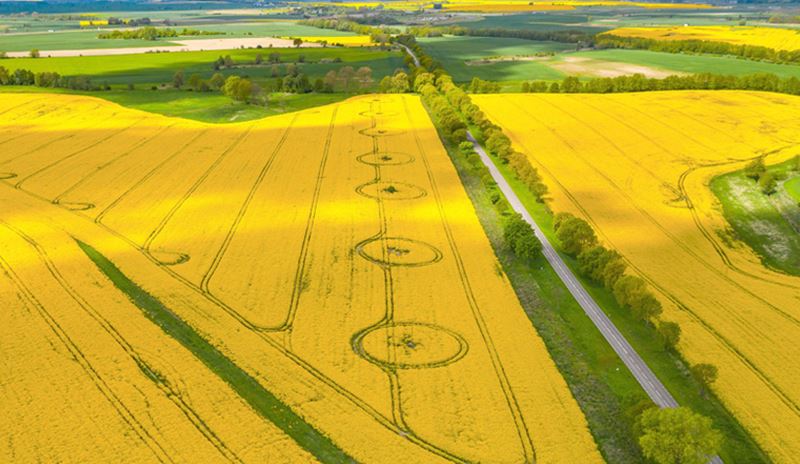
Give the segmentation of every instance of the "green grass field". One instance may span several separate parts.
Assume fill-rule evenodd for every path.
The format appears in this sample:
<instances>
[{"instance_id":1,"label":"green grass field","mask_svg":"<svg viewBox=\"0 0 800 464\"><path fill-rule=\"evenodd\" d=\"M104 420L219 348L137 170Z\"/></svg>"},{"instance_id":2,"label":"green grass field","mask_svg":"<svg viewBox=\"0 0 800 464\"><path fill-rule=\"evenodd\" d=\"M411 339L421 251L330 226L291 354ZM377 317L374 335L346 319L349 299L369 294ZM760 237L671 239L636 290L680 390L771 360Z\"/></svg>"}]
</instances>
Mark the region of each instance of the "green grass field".
<instances>
[{"instance_id":1,"label":"green grass field","mask_svg":"<svg viewBox=\"0 0 800 464\"><path fill-rule=\"evenodd\" d=\"M360 67L365 66L372 68L375 82L404 66L400 52L366 48L311 48L306 49L240 49L225 51L212 51L138 54L129 55L50 58L19 58L0 61L0 65L12 70L20 68L37 72L54 71L66 76L84 75L91 77L94 82L121 86L130 83L139 85L169 83L176 71L183 70L186 76L196 73L207 79L215 72L211 64L220 56L230 54L235 62L251 64L260 53L266 62L269 53L280 52L283 63L281 72L285 71L285 63L297 61L302 54L308 62L300 65L301 71L313 79L322 76L330 70L337 70L344 66ZM258 80L271 78L271 66L265 64L261 66L226 69L219 71L226 75L233 74L245 75ZM320 63L323 59L331 60L336 58L342 59L340 63Z\"/></svg>"},{"instance_id":2,"label":"green grass field","mask_svg":"<svg viewBox=\"0 0 800 464\"><path fill-rule=\"evenodd\" d=\"M551 42L543 42L509 38L466 37L448 37L419 39L419 43L428 54L442 63L456 82L466 82L476 77L488 80L503 81L514 81L528 79L536 79L557 80L563 78L563 74L540 61L502 62L489 64L469 65L468 61L497 56L533 55L542 52L559 52L567 50L574 50L574 45Z\"/></svg>"},{"instance_id":3,"label":"green grass field","mask_svg":"<svg viewBox=\"0 0 800 464\"><path fill-rule=\"evenodd\" d=\"M741 170L720 176L712 180L711 188L722 205L724 214L735 234L736 238L744 242L758 254L766 266L793 275L800 275L800 204L800 172L792 170L793 161L768 167L769 171L778 176L787 178L785 183L778 182L777 192L769 196L762 193L755 181L746 177Z\"/></svg>"},{"instance_id":4,"label":"green grass field","mask_svg":"<svg viewBox=\"0 0 800 464\"><path fill-rule=\"evenodd\" d=\"M532 14L488 15L477 20L458 22L457 25L472 29L493 29L497 28L508 29L547 31L563 29L578 30L590 33L596 33L611 29L615 26L599 26L591 24L592 19L598 17L593 13L593 17L583 11L574 13L564 12L539 12Z\"/></svg>"},{"instance_id":5,"label":"green grass field","mask_svg":"<svg viewBox=\"0 0 800 464\"><path fill-rule=\"evenodd\" d=\"M739 59L731 57L664 53L641 50L627 50L613 49L609 50L583 51L574 53L569 56L584 57L599 60L605 60L660 68L677 72L694 73L708 73L741 75L759 73L772 73L782 77L800 77L800 65L778 64Z\"/></svg>"}]
</instances>

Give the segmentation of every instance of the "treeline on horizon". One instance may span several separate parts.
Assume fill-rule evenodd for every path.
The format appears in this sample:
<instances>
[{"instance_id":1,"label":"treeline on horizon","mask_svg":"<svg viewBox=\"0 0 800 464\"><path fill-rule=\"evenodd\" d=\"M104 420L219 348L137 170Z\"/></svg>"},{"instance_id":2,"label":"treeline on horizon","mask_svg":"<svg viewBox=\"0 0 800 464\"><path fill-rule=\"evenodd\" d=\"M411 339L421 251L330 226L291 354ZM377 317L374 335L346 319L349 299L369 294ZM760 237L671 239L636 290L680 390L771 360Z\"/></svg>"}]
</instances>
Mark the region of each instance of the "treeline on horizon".
<instances>
[{"instance_id":1,"label":"treeline on horizon","mask_svg":"<svg viewBox=\"0 0 800 464\"><path fill-rule=\"evenodd\" d=\"M800 95L800 79L795 77L781 78L774 74L762 73L739 76L703 73L683 76L679 75L674 75L663 78L648 78L643 75L639 74L609 78L595 78L583 81L573 76L568 76L560 82L537 81L523 82L521 88L522 92L547 93L610 93L679 90L746 90L763 91L796 95Z\"/></svg>"},{"instance_id":2,"label":"treeline on horizon","mask_svg":"<svg viewBox=\"0 0 800 464\"><path fill-rule=\"evenodd\" d=\"M185 36L202 36L225 35L225 32L217 31L206 31L186 28L179 30L168 28L158 28L149 26L137 29L129 30L114 30L98 34L98 39L119 39L130 40L134 39L145 40L149 40L153 41L159 38L169 38Z\"/></svg>"},{"instance_id":3,"label":"treeline on horizon","mask_svg":"<svg viewBox=\"0 0 800 464\"><path fill-rule=\"evenodd\" d=\"M734 56L752 60L766 61L783 64L790 63L800 63L800 50L778 50L762 46L733 44L724 42L697 40L659 40L646 38L617 36L609 33L604 33L595 36L595 43L598 48L613 48L636 49L671 53L709 54Z\"/></svg>"}]
</instances>

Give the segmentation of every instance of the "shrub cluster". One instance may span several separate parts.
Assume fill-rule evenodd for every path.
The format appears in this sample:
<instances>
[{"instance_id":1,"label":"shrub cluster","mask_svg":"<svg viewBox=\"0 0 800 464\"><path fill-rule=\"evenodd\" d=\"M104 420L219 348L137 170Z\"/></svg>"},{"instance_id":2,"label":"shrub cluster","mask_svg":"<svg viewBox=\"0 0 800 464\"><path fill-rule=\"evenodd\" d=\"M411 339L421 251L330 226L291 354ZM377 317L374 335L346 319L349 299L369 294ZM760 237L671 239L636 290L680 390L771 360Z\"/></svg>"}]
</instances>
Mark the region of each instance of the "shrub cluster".
<instances>
[{"instance_id":1,"label":"shrub cluster","mask_svg":"<svg viewBox=\"0 0 800 464\"><path fill-rule=\"evenodd\" d=\"M23 69L17 69L12 72L8 71L5 67L0 66L0 85L17 86L34 86L48 88L63 88L73 90L99 90L108 89L107 85L103 86L95 85L88 77L82 76L72 76L68 77L62 76L55 72L43 72L35 73L29 70Z\"/></svg>"}]
</instances>

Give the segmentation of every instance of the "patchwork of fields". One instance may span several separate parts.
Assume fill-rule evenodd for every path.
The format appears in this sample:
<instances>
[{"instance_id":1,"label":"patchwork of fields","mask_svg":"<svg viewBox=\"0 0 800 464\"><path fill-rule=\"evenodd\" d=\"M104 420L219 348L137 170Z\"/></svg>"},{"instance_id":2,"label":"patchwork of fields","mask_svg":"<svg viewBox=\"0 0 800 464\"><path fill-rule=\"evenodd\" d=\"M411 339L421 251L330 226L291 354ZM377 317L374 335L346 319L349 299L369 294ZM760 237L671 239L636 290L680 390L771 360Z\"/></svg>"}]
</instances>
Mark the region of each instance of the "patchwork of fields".
<instances>
[{"instance_id":1,"label":"patchwork of fields","mask_svg":"<svg viewBox=\"0 0 800 464\"><path fill-rule=\"evenodd\" d=\"M99 99L66 95L6 94L0 102L0 277L1 325L15 336L0 339L0 357L8 375L0 387L3 431L0 460L132 460L303 462L345 455L359 462L602 462L581 411L520 306L493 253L470 203L427 115L417 97L370 95L335 104L252 122L217 126L129 110ZM797 430L781 409L771 410L784 421L775 434ZM153 296L130 297L137 288Z\"/></svg>"},{"instance_id":2,"label":"patchwork of fields","mask_svg":"<svg viewBox=\"0 0 800 464\"><path fill-rule=\"evenodd\" d=\"M570 211L589 219L603 241L622 253L631 266L650 282L665 307L664 318L678 322L683 332L680 349L691 363L711 363L719 367L719 378L714 388L722 400L776 462L795 462L800 450L800 347L800 279L766 269L750 249L732 239L718 203L707 184L714 176L741 168L754 157L765 156L768 164L798 155L797 141L800 136L800 98L759 92L706 92L688 91L608 95L477 95L473 97L493 121L500 124L518 148L528 154L550 185L554 211Z\"/></svg>"}]
</instances>

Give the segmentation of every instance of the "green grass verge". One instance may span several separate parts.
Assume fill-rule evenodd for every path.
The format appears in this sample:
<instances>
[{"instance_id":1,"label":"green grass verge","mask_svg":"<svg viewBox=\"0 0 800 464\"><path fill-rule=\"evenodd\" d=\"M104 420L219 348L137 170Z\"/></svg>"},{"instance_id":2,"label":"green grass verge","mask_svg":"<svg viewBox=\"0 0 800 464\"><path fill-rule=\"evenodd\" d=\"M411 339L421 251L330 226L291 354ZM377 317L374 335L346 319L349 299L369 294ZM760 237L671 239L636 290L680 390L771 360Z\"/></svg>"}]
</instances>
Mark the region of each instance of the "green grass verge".
<instances>
[{"instance_id":1,"label":"green grass verge","mask_svg":"<svg viewBox=\"0 0 800 464\"><path fill-rule=\"evenodd\" d=\"M725 439L720 456L727 464L736 463L748 464L770 462L768 458L749 434L714 395L702 396L701 387L690 375L685 363L678 354L664 349L654 328L633 317L630 312L619 306L610 291L587 280L578 273L576 260L560 252L565 262L579 279L583 285L637 352L680 404L710 418L717 429L721 431ZM552 227L553 215L542 203L537 202L533 195L508 167L495 158L495 163L534 219L552 243L558 243ZM624 395L628 393L612 383L608 383L615 393Z\"/></svg>"},{"instance_id":2,"label":"green grass verge","mask_svg":"<svg viewBox=\"0 0 800 464\"><path fill-rule=\"evenodd\" d=\"M84 95L105 99L126 107L173 117L179 117L209 123L232 123L258 119L333 103L355 96L342 93L322 94L271 94L269 106L250 105L235 101L217 92L202 93L168 89L169 90L124 90L116 89L108 91L82 92L63 89L47 89L23 86L25 87L0 87L0 96L3 92L14 93L51 93Z\"/></svg>"},{"instance_id":3,"label":"green grass verge","mask_svg":"<svg viewBox=\"0 0 800 464\"><path fill-rule=\"evenodd\" d=\"M721 203L724 216L733 230L736 239L741 240L757 253L765 266L793 275L800 275L800 236L796 228L800 223L800 173L791 170L794 160L767 167L775 176L787 178L786 184L778 184L776 193L770 196L763 194L755 181L746 177L741 170L715 177L710 184L711 189ZM790 218L796 225L792 225Z\"/></svg>"},{"instance_id":4,"label":"green grass verge","mask_svg":"<svg viewBox=\"0 0 800 464\"><path fill-rule=\"evenodd\" d=\"M104 256L86 243L76 241L80 247L106 277L134 304L143 312L145 316L158 326L168 335L177 341L220 378L226 382L252 409L275 425L323 463L332 463L355 462L328 438L305 421L295 412L201 336L188 324L167 308L163 304L132 281Z\"/></svg>"},{"instance_id":5,"label":"green grass verge","mask_svg":"<svg viewBox=\"0 0 800 464\"><path fill-rule=\"evenodd\" d=\"M396 69L403 67L402 55L397 51L386 51L375 48L354 48L282 48L246 49L188 52L133 54L129 55L44 58L21 58L0 60L0 65L10 70L27 69L36 72L53 71L65 76L90 76L94 82L122 85L129 84L154 84L171 82L175 72L182 70L187 78L195 73L206 79L214 73L212 64L219 56L230 55L236 63L251 64L260 53L265 61L270 53L280 53L282 62L281 73L285 72L285 63L296 63L300 55L304 56L307 63L300 64L300 70L312 79L324 76L329 70L337 70L344 66L351 66L356 69L364 65L372 68L375 83L384 76L393 74ZM236 67L219 71L224 75L238 74L260 80L272 79L271 65L266 64L259 66ZM341 63L320 62L339 58Z\"/></svg>"}]
</instances>

